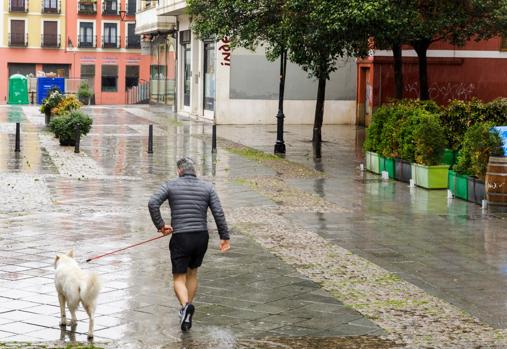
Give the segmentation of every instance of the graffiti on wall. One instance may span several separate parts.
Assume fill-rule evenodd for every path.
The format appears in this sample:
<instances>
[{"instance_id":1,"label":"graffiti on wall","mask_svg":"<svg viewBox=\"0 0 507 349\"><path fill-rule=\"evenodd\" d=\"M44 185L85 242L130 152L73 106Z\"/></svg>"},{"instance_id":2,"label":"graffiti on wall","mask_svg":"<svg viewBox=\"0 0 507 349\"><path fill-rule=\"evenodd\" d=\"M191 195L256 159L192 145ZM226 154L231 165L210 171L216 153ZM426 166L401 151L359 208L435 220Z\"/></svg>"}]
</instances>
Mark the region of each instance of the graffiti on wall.
<instances>
[{"instance_id":1,"label":"graffiti on wall","mask_svg":"<svg viewBox=\"0 0 507 349\"><path fill-rule=\"evenodd\" d=\"M430 99L448 100L459 99L463 100L467 100L474 96L474 93L476 89L475 85L472 83L457 82L457 83L448 82L446 83L436 83L431 85L428 90ZM411 95L419 96L419 86L418 82L414 82L406 85L404 91Z\"/></svg>"},{"instance_id":2,"label":"graffiti on wall","mask_svg":"<svg viewBox=\"0 0 507 349\"><path fill-rule=\"evenodd\" d=\"M222 39L222 44L220 45L218 49L221 53L222 54L222 58L221 65L224 66L230 66L231 58L231 49L230 40L227 36Z\"/></svg>"}]
</instances>

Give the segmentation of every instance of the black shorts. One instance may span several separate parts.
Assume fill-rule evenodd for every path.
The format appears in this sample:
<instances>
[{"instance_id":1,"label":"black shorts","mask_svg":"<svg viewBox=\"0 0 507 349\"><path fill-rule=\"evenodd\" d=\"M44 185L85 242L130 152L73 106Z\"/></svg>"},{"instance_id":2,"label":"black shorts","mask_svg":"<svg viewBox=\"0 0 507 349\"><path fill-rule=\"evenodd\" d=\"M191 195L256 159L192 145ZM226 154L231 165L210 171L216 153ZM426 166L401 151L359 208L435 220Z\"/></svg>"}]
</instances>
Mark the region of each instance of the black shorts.
<instances>
[{"instance_id":1,"label":"black shorts","mask_svg":"<svg viewBox=\"0 0 507 349\"><path fill-rule=\"evenodd\" d=\"M188 268L194 269L201 266L203 260L206 252L207 251L209 236L207 231L203 231L199 232L193 232L177 233L172 235L169 245L172 267L172 274L182 274L186 273Z\"/></svg>"}]
</instances>

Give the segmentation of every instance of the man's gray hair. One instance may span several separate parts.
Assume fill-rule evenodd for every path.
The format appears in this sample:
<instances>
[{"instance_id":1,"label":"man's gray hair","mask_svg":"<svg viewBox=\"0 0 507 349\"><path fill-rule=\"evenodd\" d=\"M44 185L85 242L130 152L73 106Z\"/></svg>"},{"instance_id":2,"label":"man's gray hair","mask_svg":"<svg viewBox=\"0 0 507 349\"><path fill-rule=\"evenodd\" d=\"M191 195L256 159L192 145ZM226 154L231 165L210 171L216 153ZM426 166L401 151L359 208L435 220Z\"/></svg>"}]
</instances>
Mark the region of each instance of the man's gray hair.
<instances>
[{"instance_id":1,"label":"man's gray hair","mask_svg":"<svg viewBox=\"0 0 507 349\"><path fill-rule=\"evenodd\" d=\"M190 158L189 157L185 157L177 161L177 167L181 172L183 174L196 174L195 165L194 161Z\"/></svg>"}]
</instances>

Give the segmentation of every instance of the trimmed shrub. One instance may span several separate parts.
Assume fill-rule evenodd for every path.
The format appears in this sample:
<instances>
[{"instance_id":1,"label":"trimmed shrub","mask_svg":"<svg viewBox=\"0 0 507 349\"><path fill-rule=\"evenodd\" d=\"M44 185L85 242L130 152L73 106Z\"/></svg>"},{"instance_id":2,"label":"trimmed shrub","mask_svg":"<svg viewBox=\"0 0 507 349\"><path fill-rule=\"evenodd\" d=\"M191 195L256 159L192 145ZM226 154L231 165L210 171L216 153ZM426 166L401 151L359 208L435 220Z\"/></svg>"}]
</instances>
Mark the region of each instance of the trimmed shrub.
<instances>
[{"instance_id":1,"label":"trimmed shrub","mask_svg":"<svg viewBox=\"0 0 507 349\"><path fill-rule=\"evenodd\" d=\"M93 120L86 114L80 111L75 110L69 113L59 117L55 118L50 122L49 127L52 132L60 139L60 144L65 145L72 145L75 141L75 130L76 124L79 124L80 126L81 135L84 136L90 131Z\"/></svg>"}]
</instances>

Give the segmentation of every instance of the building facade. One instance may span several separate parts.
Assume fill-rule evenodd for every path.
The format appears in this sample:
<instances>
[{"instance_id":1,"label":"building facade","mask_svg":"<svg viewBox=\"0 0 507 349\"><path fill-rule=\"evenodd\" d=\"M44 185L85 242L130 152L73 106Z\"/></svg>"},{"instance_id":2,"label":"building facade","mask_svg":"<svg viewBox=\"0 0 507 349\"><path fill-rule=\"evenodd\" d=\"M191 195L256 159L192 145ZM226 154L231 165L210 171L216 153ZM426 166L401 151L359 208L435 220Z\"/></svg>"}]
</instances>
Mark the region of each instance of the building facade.
<instances>
[{"instance_id":1,"label":"building facade","mask_svg":"<svg viewBox=\"0 0 507 349\"><path fill-rule=\"evenodd\" d=\"M475 97L485 101L507 96L507 40L498 37L490 40L477 42L473 41L468 42L464 47L456 47L443 42L437 42L431 45L428 54L428 78L430 98L443 105L454 99L468 100ZM371 114L378 106L393 99L395 94L393 60L391 51L376 51L367 59L358 61L357 68L357 116L358 124L368 124L371 119ZM416 52L409 47L405 47L403 51L404 98L419 98L418 60Z\"/></svg>"},{"instance_id":2,"label":"building facade","mask_svg":"<svg viewBox=\"0 0 507 349\"><path fill-rule=\"evenodd\" d=\"M219 41L211 40L200 40L191 29L191 17L186 14L186 2L179 0L161 0L157 2L145 1L150 4L152 14L150 22L160 26L165 20L173 34L175 61L169 60L169 64L174 64L174 68L169 67L165 70L174 69L175 89L173 107L179 113L215 120L218 124L269 124L276 123L275 115L278 107L279 62L268 62L262 50L255 52L239 49L232 51L227 37ZM324 117L325 123L342 124L350 124L355 122L356 69L354 60L343 60L338 71L334 73L328 85ZM317 82L295 65L289 64L287 71L285 113L286 117L285 122L295 124L313 124L317 86ZM150 34L147 29L148 15L145 20L139 16L145 12L138 12L137 20L138 34ZM158 19L154 20L155 13Z\"/></svg>"},{"instance_id":3,"label":"building facade","mask_svg":"<svg viewBox=\"0 0 507 349\"><path fill-rule=\"evenodd\" d=\"M136 0L4 0L1 10L0 37L0 95L4 104L8 93L8 77L16 73L37 76L48 74L62 76L70 80L86 79L94 92L94 103L99 104L124 104L126 99L126 90L131 86L137 85L140 81L149 79L149 59L141 55L139 37L135 33L135 22Z\"/></svg>"}]
</instances>

